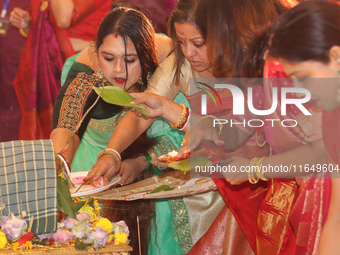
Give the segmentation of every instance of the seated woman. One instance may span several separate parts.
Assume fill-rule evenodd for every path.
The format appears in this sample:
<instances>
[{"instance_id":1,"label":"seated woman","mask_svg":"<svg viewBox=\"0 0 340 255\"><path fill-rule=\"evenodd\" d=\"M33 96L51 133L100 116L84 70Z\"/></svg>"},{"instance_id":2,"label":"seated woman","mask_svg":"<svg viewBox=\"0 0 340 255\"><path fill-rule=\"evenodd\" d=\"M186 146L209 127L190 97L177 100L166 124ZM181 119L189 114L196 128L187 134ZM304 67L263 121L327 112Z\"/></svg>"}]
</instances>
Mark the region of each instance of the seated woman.
<instances>
[{"instance_id":1,"label":"seated woman","mask_svg":"<svg viewBox=\"0 0 340 255\"><path fill-rule=\"evenodd\" d=\"M71 162L72 171L83 171L90 170L99 157L110 169L111 165L120 165L121 184L134 181L139 174L150 165L149 161L151 152L161 155L178 148L169 138L169 134L160 138L161 143L147 137L145 133L121 155L112 149L105 149L115 126L128 110L118 106L106 103L94 92L93 87L116 86L121 88L127 92L136 92L146 90L148 77L153 73L157 66L157 56L154 38L154 30L147 18L140 12L130 8L116 8L103 21L99 27L95 52L91 52L91 48L87 49L80 54L70 71L65 83L60 91L54 108L53 125L54 129L51 134L51 138L54 144L55 151L59 152ZM181 254L190 249L191 241L188 229L188 218L183 200L179 199L156 202L156 223L151 225L152 232L149 227L154 210L150 203L145 201L138 202L107 203L103 213L108 216L126 220L129 226L135 227L136 215L142 216L143 220L140 225L148 225L142 228L142 251L149 249L149 254ZM137 228L131 231L133 235L131 243L134 248L138 250ZM151 244L148 249L148 237ZM181 238L177 237L181 233ZM154 233L149 236L150 232Z\"/></svg>"}]
</instances>

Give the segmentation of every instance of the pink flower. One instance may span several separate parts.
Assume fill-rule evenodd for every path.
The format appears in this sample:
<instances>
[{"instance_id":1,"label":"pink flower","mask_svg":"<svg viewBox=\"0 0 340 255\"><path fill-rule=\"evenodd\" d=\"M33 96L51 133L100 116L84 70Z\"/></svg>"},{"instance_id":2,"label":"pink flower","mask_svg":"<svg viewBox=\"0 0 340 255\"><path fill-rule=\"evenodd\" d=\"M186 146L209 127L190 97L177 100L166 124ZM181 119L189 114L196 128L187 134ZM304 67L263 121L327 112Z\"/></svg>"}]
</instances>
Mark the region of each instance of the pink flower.
<instances>
[{"instance_id":1,"label":"pink flower","mask_svg":"<svg viewBox=\"0 0 340 255\"><path fill-rule=\"evenodd\" d=\"M71 241L73 239L74 235L71 234L64 230L60 229L58 229L56 233L52 234L52 236L55 242L56 241L62 243L67 243Z\"/></svg>"},{"instance_id":2,"label":"pink flower","mask_svg":"<svg viewBox=\"0 0 340 255\"><path fill-rule=\"evenodd\" d=\"M90 217L88 213L86 212L81 212L83 213L78 213L77 216L76 214L77 220L81 221L82 220L90 220Z\"/></svg>"},{"instance_id":3,"label":"pink flower","mask_svg":"<svg viewBox=\"0 0 340 255\"><path fill-rule=\"evenodd\" d=\"M93 240L93 245L96 250L97 250L99 246L105 247L109 237L109 234L101 227L96 227L94 232L93 230L89 233L88 234L86 242L89 243Z\"/></svg>"},{"instance_id":4,"label":"pink flower","mask_svg":"<svg viewBox=\"0 0 340 255\"><path fill-rule=\"evenodd\" d=\"M78 220L74 220L74 224L72 228L72 234L80 238L84 237L85 233L85 230L89 222L90 218L89 214L85 212L83 212L76 215L77 219Z\"/></svg>"},{"instance_id":5,"label":"pink flower","mask_svg":"<svg viewBox=\"0 0 340 255\"><path fill-rule=\"evenodd\" d=\"M40 242L45 239L49 239L51 235L52 234L41 234L43 235L38 235L39 241Z\"/></svg>"},{"instance_id":6,"label":"pink flower","mask_svg":"<svg viewBox=\"0 0 340 255\"><path fill-rule=\"evenodd\" d=\"M74 218L68 217L67 218L64 222L63 220L64 226L66 229L72 229L73 225L74 225L74 221L76 220L72 219Z\"/></svg>"},{"instance_id":7,"label":"pink flower","mask_svg":"<svg viewBox=\"0 0 340 255\"><path fill-rule=\"evenodd\" d=\"M0 229L6 222L6 221L10 219L10 216L2 216L0 220Z\"/></svg>"},{"instance_id":8,"label":"pink flower","mask_svg":"<svg viewBox=\"0 0 340 255\"><path fill-rule=\"evenodd\" d=\"M126 221L121 220L121 221L114 223L113 224L113 229L115 233L123 232L126 233L126 234L128 238L130 231L129 233L129 229L126 223L124 222Z\"/></svg>"},{"instance_id":9,"label":"pink flower","mask_svg":"<svg viewBox=\"0 0 340 255\"><path fill-rule=\"evenodd\" d=\"M5 233L7 237L10 241L14 241L15 240L23 235L24 231L27 227L27 224L25 220L15 217L13 213L11 213L10 219L9 219L3 224L1 228L4 233Z\"/></svg>"}]
</instances>

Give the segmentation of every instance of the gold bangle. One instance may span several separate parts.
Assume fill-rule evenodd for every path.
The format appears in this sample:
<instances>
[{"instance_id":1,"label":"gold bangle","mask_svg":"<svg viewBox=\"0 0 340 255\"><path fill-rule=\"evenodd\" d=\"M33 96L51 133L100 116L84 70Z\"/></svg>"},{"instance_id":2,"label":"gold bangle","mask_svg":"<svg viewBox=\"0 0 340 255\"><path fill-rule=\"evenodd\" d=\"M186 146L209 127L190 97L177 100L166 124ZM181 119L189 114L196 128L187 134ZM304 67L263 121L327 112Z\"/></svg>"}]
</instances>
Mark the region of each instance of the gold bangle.
<instances>
[{"instance_id":1,"label":"gold bangle","mask_svg":"<svg viewBox=\"0 0 340 255\"><path fill-rule=\"evenodd\" d=\"M218 135L221 135L223 127L223 124L221 124L220 119L219 121L218 118L216 116L212 115L206 115L200 118L202 119L198 120L200 121L205 118L211 118L216 119L218 120L219 130L218 131Z\"/></svg>"},{"instance_id":2,"label":"gold bangle","mask_svg":"<svg viewBox=\"0 0 340 255\"><path fill-rule=\"evenodd\" d=\"M22 36L26 38L27 38L28 34L22 29L24 28L20 28L19 31Z\"/></svg>"},{"instance_id":3,"label":"gold bangle","mask_svg":"<svg viewBox=\"0 0 340 255\"><path fill-rule=\"evenodd\" d=\"M113 149L106 149L104 150L98 154L97 158L97 162L102 156L107 155L112 155L116 160L118 164L117 169L117 171L120 167L121 163L121 158L120 154L115 150Z\"/></svg>"},{"instance_id":4,"label":"gold bangle","mask_svg":"<svg viewBox=\"0 0 340 255\"><path fill-rule=\"evenodd\" d=\"M176 128L182 125L186 118L186 117L188 110L188 109L185 104L181 104L181 105L183 109L181 117L177 123L175 124L170 123L170 125L172 128Z\"/></svg>"},{"instance_id":5,"label":"gold bangle","mask_svg":"<svg viewBox=\"0 0 340 255\"><path fill-rule=\"evenodd\" d=\"M259 180L259 179L254 177L254 173L253 168L255 166L256 162L258 159L257 157L254 157L251 161L249 165L248 179L251 184L256 184Z\"/></svg>"},{"instance_id":6,"label":"gold bangle","mask_svg":"<svg viewBox=\"0 0 340 255\"><path fill-rule=\"evenodd\" d=\"M268 181L269 179L265 177L262 171L262 164L264 160L267 157L263 157L259 159L258 159L255 164L256 164L256 168L257 166L256 171L257 169L256 173L257 177L264 181Z\"/></svg>"},{"instance_id":7,"label":"gold bangle","mask_svg":"<svg viewBox=\"0 0 340 255\"><path fill-rule=\"evenodd\" d=\"M258 141L258 134L259 133L255 132L255 137L256 145L261 148L263 148L267 143L266 138L265 140L261 145Z\"/></svg>"}]
</instances>

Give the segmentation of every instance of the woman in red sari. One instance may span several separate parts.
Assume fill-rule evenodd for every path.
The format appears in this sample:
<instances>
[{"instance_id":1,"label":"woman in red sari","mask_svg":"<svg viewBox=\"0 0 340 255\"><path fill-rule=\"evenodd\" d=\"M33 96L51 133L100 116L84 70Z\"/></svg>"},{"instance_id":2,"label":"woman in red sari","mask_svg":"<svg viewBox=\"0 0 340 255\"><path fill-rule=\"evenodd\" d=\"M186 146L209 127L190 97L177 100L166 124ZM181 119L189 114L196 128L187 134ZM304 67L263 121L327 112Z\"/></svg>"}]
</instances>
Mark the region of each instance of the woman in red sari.
<instances>
[{"instance_id":1,"label":"woman in red sari","mask_svg":"<svg viewBox=\"0 0 340 255\"><path fill-rule=\"evenodd\" d=\"M328 162L334 166L328 168L333 170L331 174L332 178L331 200L327 219L321 235L319 254L340 254L340 244L339 240L340 232L340 182L338 170L340 163L340 84L339 80L340 74L340 7L338 3L329 1L309 1L299 5L291 10L279 21L274 29L269 54L273 57L280 60L286 73L294 79L294 86L302 87L310 91L312 99L316 105L324 109L322 120L323 137L327 150Z\"/></svg>"},{"instance_id":2,"label":"woman in red sari","mask_svg":"<svg viewBox=\"0 0 340 255\"><path fill-rule=\"evenodd\" d=\"M31 3L26 12L16 7L11 14L10 21L12 25L20 29L22 35L27 37L14 85L22 113L22 117L19 134L19 139L31 140L36 139L48 139L52 129L52 114L54 101L60 88L60 81L61 71L63 64L66 59L87 46L89 41L94 40L97 28L99 25L103 16L109 12L112 1L102 0L53 0L49 1L45 0L31 0Z\"/></svg>"}]
</instances>

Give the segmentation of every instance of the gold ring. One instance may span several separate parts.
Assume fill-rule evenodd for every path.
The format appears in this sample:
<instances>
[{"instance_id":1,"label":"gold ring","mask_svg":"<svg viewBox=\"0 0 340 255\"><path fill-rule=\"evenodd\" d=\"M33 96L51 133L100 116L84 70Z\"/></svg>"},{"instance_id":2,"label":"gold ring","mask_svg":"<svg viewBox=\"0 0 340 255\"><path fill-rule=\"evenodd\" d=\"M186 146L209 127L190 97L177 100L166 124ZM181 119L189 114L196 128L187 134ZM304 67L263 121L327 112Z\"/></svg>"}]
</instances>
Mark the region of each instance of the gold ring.
<instances>
[{"instance_id":1,"label":"gold ring","mask_svg":"<svg viewBox=\"0 0 340 255\"><path fill-rule=\"evenodd\" d=\"M182 147L186 142L185 138L184 138L181 144Z\"/></svg>"}]
</instances>

